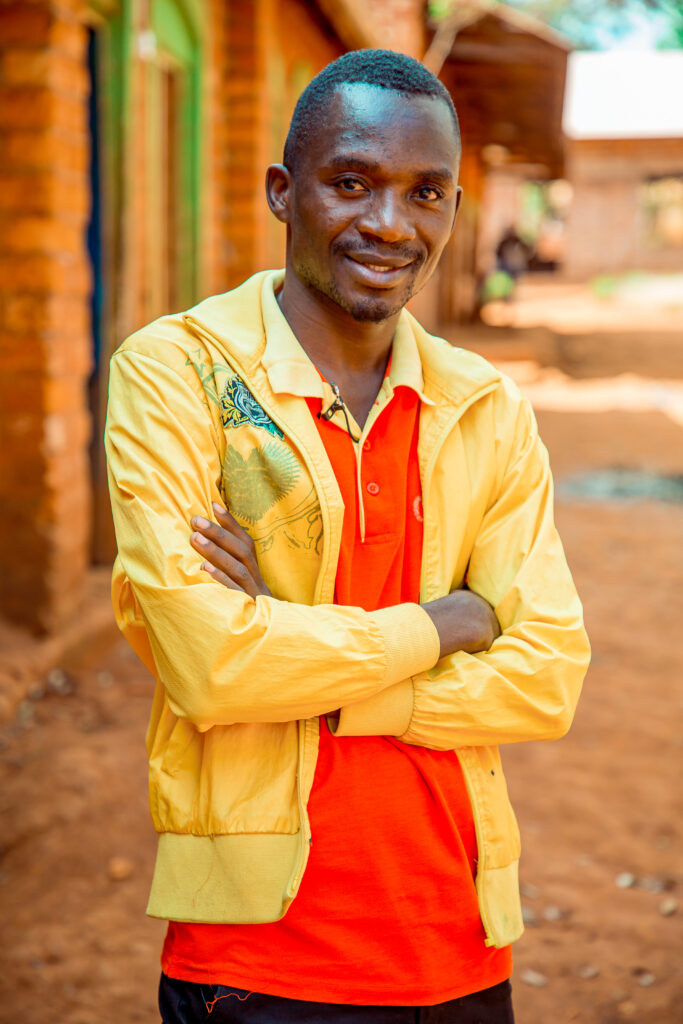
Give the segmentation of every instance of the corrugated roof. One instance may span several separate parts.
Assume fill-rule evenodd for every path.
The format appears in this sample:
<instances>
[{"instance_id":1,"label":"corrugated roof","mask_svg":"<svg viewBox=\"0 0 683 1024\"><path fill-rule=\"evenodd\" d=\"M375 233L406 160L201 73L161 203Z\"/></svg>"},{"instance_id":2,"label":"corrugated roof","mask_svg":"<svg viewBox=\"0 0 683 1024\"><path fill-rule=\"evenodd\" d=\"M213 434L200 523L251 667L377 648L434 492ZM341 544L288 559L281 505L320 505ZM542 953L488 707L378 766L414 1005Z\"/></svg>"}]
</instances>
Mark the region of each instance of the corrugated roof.
<instances>
[{"instance_id":1,"label":"corrugated roof","mask_svg":"<svg viewBox=\"0 0 683 1024\"><path fill-rule=\"evenodd\" d=\"M615 50L606 52L574 52L569 57L563 120L564 130L569 137L578 139L627 138L683 138L683 51L639 51Z\"/></svg>"}]
</instances>

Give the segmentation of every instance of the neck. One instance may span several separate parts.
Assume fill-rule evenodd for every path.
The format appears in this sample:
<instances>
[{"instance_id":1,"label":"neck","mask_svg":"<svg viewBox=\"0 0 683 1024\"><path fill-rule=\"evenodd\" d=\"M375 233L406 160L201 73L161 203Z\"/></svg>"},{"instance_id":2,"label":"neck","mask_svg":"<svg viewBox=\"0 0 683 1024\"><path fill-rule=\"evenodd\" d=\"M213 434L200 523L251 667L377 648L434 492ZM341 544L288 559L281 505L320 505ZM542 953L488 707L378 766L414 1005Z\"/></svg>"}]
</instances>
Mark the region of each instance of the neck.
<instances>
[{"instance_id":1,"label":"neck","mask_svg":"<svg viewBox=\"0 0 683 1024\"><path fill-rule=\"evenodd\" d=\"M323 294L306 286L288 265L283 286L277 298L282 312L299 342L311 360L329 380L348 383L355 376L383 376L388 359L399 314L381 323L356 320L345 310Z\"/></svg>"},{"instance_id":2,"label":"neck","mask_svg":"<svg viewBox=\"0 0 683 1024\"><path fill-rule=\"evenodd\" d=\"M282 289L278 297L280 307L293 332L311 360L329 382L337 385L345 405L362 428L376 398L385 373L398 318L398 314L380 324L355 320L350 314L324 295L305 286L288 264Z\"/></svg>"}]
</instances>

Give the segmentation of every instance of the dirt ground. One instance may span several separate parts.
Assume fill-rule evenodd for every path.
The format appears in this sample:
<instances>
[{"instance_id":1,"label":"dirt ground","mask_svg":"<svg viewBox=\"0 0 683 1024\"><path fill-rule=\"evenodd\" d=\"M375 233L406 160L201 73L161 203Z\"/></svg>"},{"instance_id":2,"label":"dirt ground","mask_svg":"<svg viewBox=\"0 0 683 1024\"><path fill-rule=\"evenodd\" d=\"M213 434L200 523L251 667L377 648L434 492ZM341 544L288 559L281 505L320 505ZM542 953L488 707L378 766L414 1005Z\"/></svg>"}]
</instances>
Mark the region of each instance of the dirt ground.
<instances>
[{"instance_id":1,"label":"dirt ground","mask_svg":"<svg viewBox=\"0 0 683 1024\"><path fill-rule=\"evenodd\" d=\"M585 608L595 655L572 731L558 743L521 745L503 750L511 796L519 817L524 846L521 874L527 931L516 947L514 985L518 1024L622 1024L677 1024L683 1020L683 883L681 800L682 760L680 578L683 525L682 505L650 501L558 500L557 519ZM153 683L124 644L119 641L36 683L15 722L0 734L0 806L2 810L0 1022L30 1021L35 1024L120 1024L156 1021L155 994L164 925L143 915L156 845L146 809L144 734ZM559 482L577 470L622 466L683 475L681 430L668 399L636 402L634 412L607 387L602 404L587 396L583 408L577 382L555 380L554 393L540 369L517 368L533 399L536 390L539 422ZM645 352L641 377L629 385L641 396L653 394Z\"/></svg>"}]
</instances>

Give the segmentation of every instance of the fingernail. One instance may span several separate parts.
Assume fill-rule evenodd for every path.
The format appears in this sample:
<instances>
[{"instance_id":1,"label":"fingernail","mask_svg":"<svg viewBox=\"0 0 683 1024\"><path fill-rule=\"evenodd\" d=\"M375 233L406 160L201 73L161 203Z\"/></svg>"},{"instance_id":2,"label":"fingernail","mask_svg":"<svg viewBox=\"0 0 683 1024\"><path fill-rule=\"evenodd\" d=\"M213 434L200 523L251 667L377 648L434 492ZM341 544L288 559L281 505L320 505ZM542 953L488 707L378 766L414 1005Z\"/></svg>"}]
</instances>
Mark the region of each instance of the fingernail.
<instances>
[{"instance_id":1,"label":"fingernail","mask_svg":"<svg viewBox=\"0 0 683 1024\"><path fill-rule=\"evenodd\" d=\"M194 533L193 538L195 542L201 545L206 545L210 542L204 536L198 533Z\"/></svg>"},{"instance_id":2,"label":"fingernail","mask_svg":"<svg viewBox=\"0 0 683 1024\"><path fill-rule=\"evenodd\" d=\"M202 529L206 529L211 525L209 521L203 517L199 516L194 516L191 524Z\"/></svg>"},{"instance_id":3,"label":"fingernail","mask_svg":"<svg viewBox=\"0 0 683 1024\"><path fill-rule=\"evenodd\" d=\"M204 563L203 562L200 568L204 571L208 573L212 573L214 568L214 567L209 564L211 563Z\"/></svg>"},{"instance_id":4,"label":"fingernail","mask_svg":"<svg viewBox=\"0 0 683 1024\"><path fill-rule=\"evenodd\" d=\"M220 514L225 514L226 510L223 506L216 502L212 502L212 506L215 511Z\"/></svg>"}]
</instances>

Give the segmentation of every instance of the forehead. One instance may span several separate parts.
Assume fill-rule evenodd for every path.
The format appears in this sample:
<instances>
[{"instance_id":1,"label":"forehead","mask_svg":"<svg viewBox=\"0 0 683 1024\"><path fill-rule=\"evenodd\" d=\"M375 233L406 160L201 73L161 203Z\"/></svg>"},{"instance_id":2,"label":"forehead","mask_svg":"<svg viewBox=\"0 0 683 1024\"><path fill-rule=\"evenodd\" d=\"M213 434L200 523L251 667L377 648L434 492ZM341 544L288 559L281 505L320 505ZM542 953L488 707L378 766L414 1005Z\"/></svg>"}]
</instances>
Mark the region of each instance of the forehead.
<instances>
[{"instance_id":1,"label":"forehead","mask_svg":"<svg viewBox=\"0 0 683 1024\"><path fill-rule=\"evenodd\" d=\"M417 95L406 95L376 86L356 83L337 88L323 108L315 136L306 147L305 162L310 165L322 167L347 155L366 159L370 162L393 167L414 167L416 172L422 167L441 167L452 171L458 168L460 149L451 113L445 102L439 98Z\"/></svg>"}]
</instances>

